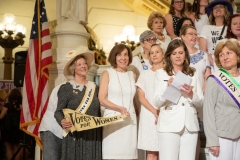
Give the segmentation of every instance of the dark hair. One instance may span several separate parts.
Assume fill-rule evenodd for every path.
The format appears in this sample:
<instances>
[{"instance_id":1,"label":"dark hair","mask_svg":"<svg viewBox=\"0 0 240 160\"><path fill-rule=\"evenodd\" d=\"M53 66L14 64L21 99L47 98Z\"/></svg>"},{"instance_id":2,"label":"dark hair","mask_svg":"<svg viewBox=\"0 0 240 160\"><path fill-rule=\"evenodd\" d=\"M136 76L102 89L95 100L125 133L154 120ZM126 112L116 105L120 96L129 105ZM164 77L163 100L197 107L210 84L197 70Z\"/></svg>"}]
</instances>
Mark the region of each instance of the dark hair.
<instances>
[{"instance_id":1,"label":"dark hair","mask_svg":"<svg viewBox=\"0 0 240 160\"><path fill-rule=\"evenodd\" d=\"M169 10L169 14L174 15L175 15L174 7L173 6L175 0L171 0L170 9ZM183 3L183 8L181 12L181 16L184 17L186 17L185 10L185 0L182 0L184 4Z\"/></svg>"},{"instance_id":2,"label":"dark hair","mask_svg":"<svg viewBox=\"0 0 240 160\"><path fill-rule=\"evenodd\" d=\"M179 47L183 47L185 54L185 60L184 60L182 72L187 75L192 76L194 75L195 69L191 67L190 66L190 56L188 50L186 46L182 41L178 39L175 39L170 42L164 55L165 63L164 69L167 73L170 76L174 75L173 71L173 67L170 57L172 53L175 49Z\"/></svg>"},{"instance_id":3,"label":"dark hair","mask_svg":"<svg viewBox=\"0 0 240 160\"><path fill-rule=\"evenodd\" d=\"M194 0L192 6L192 12L196 13L197 9L201 7L198 7L200 3L199 4L200 0Z\"/></svg>"},{"instance_id":4,"label":"dark hair","mask_svg":"<svg viewBox=\"0 0 240 160\"><path fill-rule=\"evenodd\" d=\"M185 7L185 11L190 12L192 12L192 4L189 2L184 3L186 4Z\"/></svg>"},{"instance_id":5,"label":"dark hair","mask_svg":"<svg viewBox=\"0 0 240 160\"><path fill-rule=\"evenodd\" d=\"M238 17L240 18L240 14L235 14L231 16L230 16L228 25L227 30L227 32L225 38L230 39L228 38L233 38L237 39L236 35L233 34L231 30L231 26L232 20L233 18Z\"/></svg>"},{"instance_id":6,"label":"dark hair","mask_svg":"<svg viewBox=\"0 0 240 160\"><path fill-rule=\"evenodd\" d=\"M180 31L182 27L182 24L185 22L183 21L189 20L192 24L193 27L194 25L194 24L192 20L193 19L191 19L187 17L182 17L184 18L181 18L178 22L176 26L176 35L179 36L180 35Z\"/></svg>"},{"instance_id":7,"label":"dark hair","mask_svg":"<svg viewBox=\"0 0 240 160\"><path fill-rule=\"evenodd\" d=\"M8 97L8 103L14 106L15 108L20 109L20 107L22 103L22 97L21 93L19 89L16 88L12 90L11 91Z\"/></svg>"},{"instance_id":8,"label":"dark hair","mask_svg":"<svg viewBox=\"0 0 240 160\"><path fill-rule=\"evenodd\" d=\"M195 12L194 18L195 16L196 21L200 20L200 13L201 15L200 10L200 1L202 0L194 0L193 4L192 11ZM207 6L205 9L205 12L206 14L206 10Z\"/></svg>"},{"instance_id":9,"label":"dark hair","mask_svg":"<svg viewBox=\"0 0 240 160\"><path fill-rule=\"evenodd\" d=\"M128 65L132 63L132 54L131 49L127 46L123 44L119 44L115 46L114 46L110 52L108 59L108 62L112 65L110 66L116 67L117 65L116 60L116 56L121 53L124 49L127 49L128 53L129 59Z\"/></svg>"}]
</instances>

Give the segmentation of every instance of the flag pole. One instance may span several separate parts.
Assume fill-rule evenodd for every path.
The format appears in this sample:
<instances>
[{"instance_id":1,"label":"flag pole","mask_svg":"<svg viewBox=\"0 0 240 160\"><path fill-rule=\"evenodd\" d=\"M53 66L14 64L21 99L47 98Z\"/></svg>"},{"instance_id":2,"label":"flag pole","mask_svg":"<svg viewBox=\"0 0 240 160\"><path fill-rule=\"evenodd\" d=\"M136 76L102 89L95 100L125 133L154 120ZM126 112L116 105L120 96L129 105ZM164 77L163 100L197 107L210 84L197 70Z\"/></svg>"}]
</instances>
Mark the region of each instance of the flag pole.
<instances>
[{"instance_id":1,"label":"flag pole","mask_svg":"<svg viewBox=\"0 0 240 160\"><path fill-rule=\"evenodd\" d=\"M42 36L40 35L42 34L41 31L42 31L41 28L40 12L40 0L37 0L38 18L37 17L38 23L37 22L38 26L38 52L39 56L38 63L38 84L37 88L39 88L40 81L41 69L41 59L42 61L41 48L42 44L41 39ZM40 160L42 160L42 152L41 148L38 143L40 141L35 138L35 141L37 141L36 145L38 145L34 148L36 149L38 148L40 152L40 154L38 151L40 158ZM36 97L36 102L34 111L34 115L32 116L35 116L37 107L38 105L38 98L37 99ZM40 89L37 89L36 92L37 97L38 97L38 91ZM37 117L38 116L34 117L37 118ZM40 121L39 122L40 124ZM35 152L36 154L36 151Z\"/></svg>"}]
</instances>

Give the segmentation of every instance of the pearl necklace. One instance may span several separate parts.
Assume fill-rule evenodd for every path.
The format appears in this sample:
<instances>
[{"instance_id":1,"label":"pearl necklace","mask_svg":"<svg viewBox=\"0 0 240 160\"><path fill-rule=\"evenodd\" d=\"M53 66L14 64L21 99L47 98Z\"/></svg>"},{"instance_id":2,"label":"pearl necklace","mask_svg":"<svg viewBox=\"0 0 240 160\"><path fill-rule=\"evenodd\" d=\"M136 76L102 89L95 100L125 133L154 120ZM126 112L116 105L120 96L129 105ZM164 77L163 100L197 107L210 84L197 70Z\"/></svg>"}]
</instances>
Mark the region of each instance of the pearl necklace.
<instances>
[{"instance_id":1,"label":"pearl necklace","mask_svg":"<svg viewBox=\"0 0 240 160\"><path fill-rule=\"evenodd\" d=\"M128 70L127 73L128 71L128 76L130 84L130 99L129 108L127 108L129 112L129 110L132 102L132 97L131 99L132 95L132 86L131 81ZM121 90L122 102L122 107L124 107L123 97L123 93L122 86L120 82L119 76L117 71L115 69L118 78L118 82L120 86Z\"/></svg>"}]
</instances>

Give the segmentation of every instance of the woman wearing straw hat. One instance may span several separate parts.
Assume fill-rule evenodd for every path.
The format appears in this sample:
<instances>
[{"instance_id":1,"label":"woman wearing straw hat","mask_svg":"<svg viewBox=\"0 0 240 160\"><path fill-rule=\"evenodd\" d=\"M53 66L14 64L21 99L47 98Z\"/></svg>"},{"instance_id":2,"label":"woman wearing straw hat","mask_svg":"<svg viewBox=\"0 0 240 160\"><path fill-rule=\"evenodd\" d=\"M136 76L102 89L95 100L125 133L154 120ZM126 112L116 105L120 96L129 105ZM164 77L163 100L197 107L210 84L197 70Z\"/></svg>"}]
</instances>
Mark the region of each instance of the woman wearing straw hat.
<instances>
[{"instance_id":1,"label":"woman wearing straw hat","mask_svg":"<svg viewBox=\"0 0 240 160\"><path fill-rule=\"evenodd\" d=\"M93 116L100 117L100 104L98 98L98 87L94 83L89 81L86 79L88 71L93 61L93 54L89 51L85 51L75 56L65 65L64 70L64 76L71 80L64 84L59 88L58 95L58 103L57 108L54 115L57 121L62 127L65 131L69 131L72 123L64 118L63 109L68 108L76 111L82 113ZM102 160L102 151L101 147L102 139L102 128L97 128L78 132L70 132L63 138L62 143L62 160L94 160ZM89 100L85 102L87 96L90 96ZM83 100L85 105L81 105Z\"/></svg>"},{"instance_id":2,"label":"woman wearing straw hat","mask_svg":"<svg viewBox=\"0 0 240 160\"><path fill-rule=\"evenodd\" d=\"M231 4L225 0L215 0L210 3L209 4L207 8L207 14L209 17L209 25L204 25L201 31L200 38L200 42L199 46L200 50L204 51L204 52L208 53L208 57L210 62L213 67L215 67L214 70L218 67L214 64L213 56L216 44L217 44L218 40L222 39L224 38L226 34L229 17L229 16L233 14L233 10Z\"/></svg>"}]
</instances>

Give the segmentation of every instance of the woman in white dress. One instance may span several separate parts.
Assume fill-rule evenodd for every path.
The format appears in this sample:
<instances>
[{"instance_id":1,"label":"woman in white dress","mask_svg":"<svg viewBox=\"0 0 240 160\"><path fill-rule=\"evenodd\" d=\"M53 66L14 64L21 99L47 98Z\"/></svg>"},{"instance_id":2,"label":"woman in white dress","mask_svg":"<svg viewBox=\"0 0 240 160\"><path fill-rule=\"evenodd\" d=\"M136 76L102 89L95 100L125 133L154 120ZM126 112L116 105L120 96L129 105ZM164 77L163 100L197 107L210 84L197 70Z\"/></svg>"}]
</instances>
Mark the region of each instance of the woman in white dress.
<instances>
[{"instance_id":1,"label":"woman in white dress","mask_svg":"<svg viewBox=\"0 0 240 160\"><path fill-rule=\"evenodd\" d=\"M103 116L105 117L123 114L128 116L128 117L120 121L108 126L103 127L103 138L102 147L103 159L137 159L137 125L136 114L134 106L134 97L136 90L135 84L135 80L136 76L132 71L128 71L127 66L132 62L132 57L131 50L125 44L120 44L113 47L109 55L108 60L112 67L109 69L103 72L100 82L99 98L101 105L105 107L104 114Z\"/></svg>"},{"instance_id":2,"label":"woman in white dress","mask_svg":"<svg viewBox=\"0 0 240 160\"><path fill-rule=\"evenodd\" d=\"M155 71L163 67L164 63L164 53L162 48L157 44L153 44L150 50L149 56L150 58L150 62L152 66L149 70L143 71L140 75L136 84L137 88L138 94L139 99L142 105L141 106L140 118L138 134L138 149L146 150L147 152L147 160L157 160L158 158L158 147L157 134L156 123L158 118L158 114L159 112L155 106L154 107L153 102L152 100L153 96L155 77Z\"/></svg>"},{"instance_id":3,"label":"woman in white dress","mask_svg":"<svg viewBox=\"0 0 240 160\"><path fill-rule=\"evenodd\" d=\"M196 108L198 107L202 107L202 103L203 97L202 90L198 78L197 71L193 68L189 66L190 62L190 59L188 51L185 45L181 40L176 39L171 41L165 53L164 57L165 63L164 68L156 71L155 87L154 88L153 101L155 106L160 108L160 112L158 120L157 126L159 145L160 160L194 160L195 156L199 127ZM187 77L192 80L190 84L185 83L180 85L178 89L181 92L176 104L164 98L164 94L168 86L172 84L176 74L176 73L180 71Z\"/></svg>"}]
</instances>

